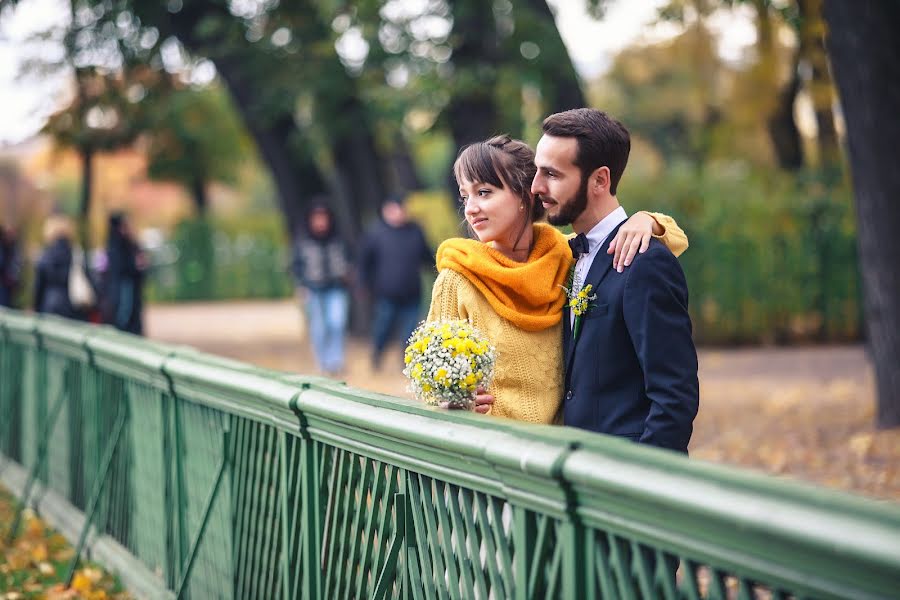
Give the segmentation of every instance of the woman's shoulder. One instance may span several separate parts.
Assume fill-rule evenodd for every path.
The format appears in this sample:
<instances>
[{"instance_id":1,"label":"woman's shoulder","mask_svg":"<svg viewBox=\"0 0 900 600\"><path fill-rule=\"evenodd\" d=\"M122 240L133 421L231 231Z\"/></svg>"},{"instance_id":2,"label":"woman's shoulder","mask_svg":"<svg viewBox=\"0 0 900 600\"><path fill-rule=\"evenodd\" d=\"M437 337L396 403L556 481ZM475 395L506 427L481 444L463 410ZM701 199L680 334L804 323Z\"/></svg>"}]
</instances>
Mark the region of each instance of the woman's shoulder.
<instances>
[{"instance_id":1,"label":"woman's shoulder","mask_svg":"<svg viewBox=\"0 0 900 600\"><path fill-rule=\"evenodd\" d=\"M434 285L436 286L440 285L446 288L451 288L456 289L462 286L472 285L467 278L461 273L450 268L444 268L439 271Z\"/></svg>"},{"instance_id":2,"label":"woman's shoulder","mask_svg":"<svg viewBox=\"0 0 900 600\"><path fill-rule=\"evenodd\" d=\"M471 249L482 243L474 239L459 237L452 237L444 240L438 247L437 252L437 256L441 255L449 249Z\"/></svg>"},{"instance_id":3,"label":"woman's shoulder","mask_svg":"<svg viewBox=\"0 0 900 600\"><path fill-rule=\"evenodd\" d=\"M438 291L441 295L451 295L466 304L481 294L473 283L465 274L450 268L444 268L439 271L434 284L434 289Z\"/></svg>"}]
</instances>

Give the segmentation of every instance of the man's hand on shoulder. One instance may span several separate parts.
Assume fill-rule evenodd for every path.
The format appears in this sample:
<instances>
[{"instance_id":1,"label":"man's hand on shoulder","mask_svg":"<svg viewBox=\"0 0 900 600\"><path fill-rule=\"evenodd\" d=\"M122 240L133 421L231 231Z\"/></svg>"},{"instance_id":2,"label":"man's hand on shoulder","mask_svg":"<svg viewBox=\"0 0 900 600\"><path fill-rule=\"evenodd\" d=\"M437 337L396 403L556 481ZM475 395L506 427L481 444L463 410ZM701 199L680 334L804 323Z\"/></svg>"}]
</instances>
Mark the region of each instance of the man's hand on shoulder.
<instances>
[{"instance_id":1,"label":"man's hand on shoulder","mask_svg":"<svg viewBox=\"0 0 900 600\"><path fill-rule=\"evenodd\" d=\"M654 234L662 229L654 218L646 212L638 212L621 225L616 235L610 244L606 254L614 254L612 267L621 274L625 267L630 266L637 254L646 252L649 247Z\"/></svg>"}]
</instances>

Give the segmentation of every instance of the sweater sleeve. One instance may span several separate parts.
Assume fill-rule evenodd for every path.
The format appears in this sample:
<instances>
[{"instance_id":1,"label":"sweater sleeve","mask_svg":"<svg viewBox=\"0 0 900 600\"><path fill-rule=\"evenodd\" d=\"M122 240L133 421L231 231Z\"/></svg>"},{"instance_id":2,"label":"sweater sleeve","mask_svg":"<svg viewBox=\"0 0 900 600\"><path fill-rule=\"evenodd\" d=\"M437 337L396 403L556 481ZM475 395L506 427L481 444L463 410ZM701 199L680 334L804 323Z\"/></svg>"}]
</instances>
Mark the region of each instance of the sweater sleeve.
<instances>
[{"instance_id":1,"label":"sweater sleeve","mask_svg":"<svg viewBox=\"0 0 900 600\"><path fill-rule=\"evenodd\" d=\"M431 304L426 321L446 319L464 319L468 318L467 312L460 302L459 295L459 286L461 275L449 269L443 269L438 275L433 286Z\"/></svg>"},{"instance_id":2,"label":"sweater sleeve","mask_svg":"<svg viewBox=\"0 0 900 600\"><path fill-rule=\"evenodd\" d=\"M653 235L658 239L677 257L681 255L689 246L688 238L684 232L673 218L662 213L658 213L643 211L652 217L664 230L663 234L658 236Z\"/></svg>"}]
</instances>

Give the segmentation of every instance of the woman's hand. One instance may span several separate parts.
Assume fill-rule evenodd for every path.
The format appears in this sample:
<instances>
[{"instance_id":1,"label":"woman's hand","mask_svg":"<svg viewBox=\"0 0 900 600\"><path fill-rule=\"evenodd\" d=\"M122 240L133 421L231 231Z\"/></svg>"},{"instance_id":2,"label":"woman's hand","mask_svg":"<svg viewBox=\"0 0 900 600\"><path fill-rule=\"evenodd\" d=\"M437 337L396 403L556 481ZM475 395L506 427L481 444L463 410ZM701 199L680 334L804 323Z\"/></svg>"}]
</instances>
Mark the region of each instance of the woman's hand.
<instances>
[{"instance_id":1,"label":"woman's hand","mask_svg":"<svg viewBox=\"0 0 900 600\"><path fill-rule=\"evenodd\" d=\"M638 212L630 217L619 229L615 237L610 244L607 254L614 254L613 261L613 266L620 274L625 267L629 266L638 252L642 253L647 250L653 235L662 235L665 231L652 216L645 212Z\"/></svg>"},{"instance_id":2,"label":"woman's hand","mask_svg":"<svg viewBox=\"0 0 900 600\"><path fill-rule=\"evenodd\" d=\"M472 410L477 413L482 414L487 414L491 407L494 401L494 397L488 393L483 387L479 386L476 391L475 404ZM439 406L445 409L451 409L448 402L441 402Z\"/></svg>"}]
</instances>

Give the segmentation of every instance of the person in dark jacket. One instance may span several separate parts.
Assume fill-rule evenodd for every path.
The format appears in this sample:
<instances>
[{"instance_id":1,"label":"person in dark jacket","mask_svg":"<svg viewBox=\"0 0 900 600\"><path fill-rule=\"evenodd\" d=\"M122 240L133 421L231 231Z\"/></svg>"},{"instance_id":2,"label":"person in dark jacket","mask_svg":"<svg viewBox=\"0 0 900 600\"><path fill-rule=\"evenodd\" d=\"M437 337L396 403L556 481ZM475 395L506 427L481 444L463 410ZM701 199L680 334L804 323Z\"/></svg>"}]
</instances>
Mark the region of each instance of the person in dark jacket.
<instances>
[{"instance_id":1,"label":"person in dark jacket","mask_svg":"<svg viewBox=\"0 0 900 600\"><path fill-rule=\"evenodd\" d=\"M409 219L407 212L400 199L391 197L383 205L381 211L382 220L376 223L366 234L360 252L359 266L362 282L374 298L374 311L372 327L372 340L373 344L372 363L374 369L380 368L381 357L395 330L399 331L401 343L405 343L417 325L421 311L421 290L420 271L421 267L434 267L434 254L427 244L422 229Z\"/></svg>"},{"instance_id":2,"label":"person in dark jacket","mask_svg":"<svg viewBox=\"0 0 900 600\"><path fill-rule=\"evenodd\" d=\"M335 230L333 212L326 206L324 198L316 198L294 243L292 269L297 285L298 293L305 308L310 343L320 371L333 376L339 375L344 369L345 338L348 319L349 299L348 286L350 266L347 247Z\"/></svg>"},{"instance_id":3,"label":"person in dark jacket","mask_svg":"<svg viewBox=\"0 0 900 600\"><path fill-rule=\"evenodd\" d=\"M16 294L20 282L21 264L21 259L18 249L16 232L10 227L0 225L0 306L13 307Z\"/></svg>"},{"instance_id":4,"label":"person in dark jacket","mask_svg":"<svg viewBox=\"0 0 900 600\"><path fill-rule=\"evenodd\" d=\"M69 278L72 261L74 230L72 223L67 217L56 215L48 218L44 225L44 235L46 246L37 261L35 275L34 308L36 312L56 315L67 318L79 318L83 316L74 308L69 295Z\"/></svg>"},{"instance_id":5,"label":"person in dark jacket","mask_svg":"<svg viewBox=\"0 0 900 600\"><path fill-rule=\"evenodd\" d=\"M139 335L143 334L142 315L142 298L143 278L146 267L146 259L138 244L128 221L123 213L117 212L110 215L106 255L107 264L104 276L104 294L103 303L104 321L123 331Z\"/></svg>"}]
</instances>

